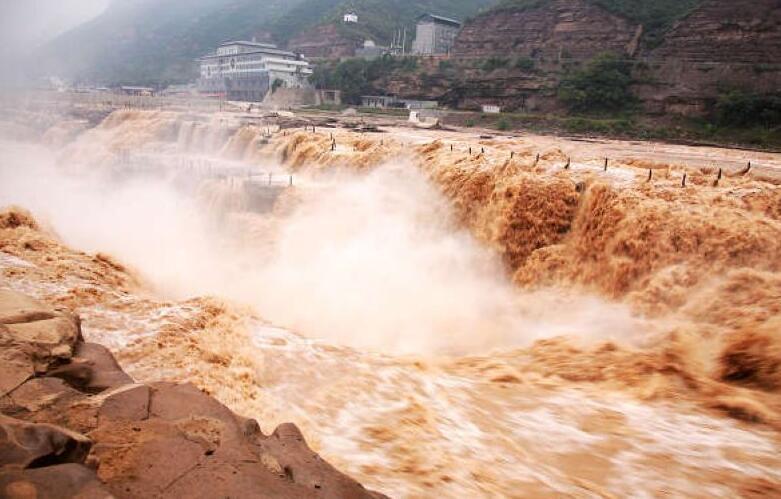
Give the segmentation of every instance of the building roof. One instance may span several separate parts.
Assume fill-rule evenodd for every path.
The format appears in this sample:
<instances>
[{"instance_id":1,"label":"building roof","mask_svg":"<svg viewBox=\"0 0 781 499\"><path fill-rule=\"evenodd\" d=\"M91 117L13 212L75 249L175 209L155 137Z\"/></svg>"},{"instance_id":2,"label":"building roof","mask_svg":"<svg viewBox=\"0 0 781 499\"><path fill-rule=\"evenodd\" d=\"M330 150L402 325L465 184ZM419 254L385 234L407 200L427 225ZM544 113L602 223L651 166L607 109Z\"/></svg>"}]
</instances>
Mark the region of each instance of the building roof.
<instances>
[{"instance_id":1,"label":"building roof","mask_svg":"<svg viewBox=\"0 0 781 499\"><path fill-rule=\"evenodd\" d=\"M200 58L200 60L217 58L230 57L242 56L256 54L261 53L278 55L291 57L296 58L297 56L295 53L275 48L268 48L260 47L259 46L260 50L256 50L240 53L241 54L222 55L215 53L208 54Z\"/></svg>"},{"instance_id":2,"label":"building roof","mask_svg":"<svg viewBox=\"0 0 781 499\"><path fill-rule=\"evenodd\" d=\"M462 23L458 20L437 15L429 13L427 13L418 17L417 20L419 22L423 20L431 20L438 23L451 25L456 27L460 27Z\"/></svg>"},{"instance_id":3,"label":"building roof","mask_svg":"<svg viewBox=\"0 0 781 499\"><path fill-rule=\"evenodd\" d=\"M277 45L268 43L264 43L248 41L229 41L219 44L220 47L232 45L240 45L258 47L269 48L274 49L278 49Z\"/></svg>"}]
</instances>

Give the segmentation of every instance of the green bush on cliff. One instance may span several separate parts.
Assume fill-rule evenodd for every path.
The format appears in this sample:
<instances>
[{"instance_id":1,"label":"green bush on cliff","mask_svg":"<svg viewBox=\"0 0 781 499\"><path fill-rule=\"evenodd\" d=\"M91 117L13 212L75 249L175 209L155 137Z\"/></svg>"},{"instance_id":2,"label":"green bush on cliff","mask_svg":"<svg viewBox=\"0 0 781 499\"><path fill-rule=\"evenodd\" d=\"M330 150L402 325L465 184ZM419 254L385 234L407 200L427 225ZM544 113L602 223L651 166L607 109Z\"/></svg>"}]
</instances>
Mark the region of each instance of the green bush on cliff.
<instances>
[{"instance_id":1,"label":"green bush on cliff","mask_svg":"<svg viewBox=\"0 0 781 499\"><path fill-rule=\"evenodd\" d=\"M715 116L719 125L726 126L746 127L759 126L770 128L781 126L781 94L762 95L736 90L732 90L721 95L715 106Z\"/></svg>"},{"instance_id":2,"label":"green bush on cliff","mask_svg":"<svg viewBox=\"0 0 781 499\"><path fill-rule=\"evenodd\" d=\"M381 93L373 83L388 77L395 72L409 73L417 70L418 60L414 57L396 57L387 55L382 57L370 60L355 58L331 64L326 63L317 66L310 77L310 82L317 88L337 89L342 91L342 98L344 102L351 104L359 104L361 95Z\"/></svg>"},{"instance_id":3,"label":"green bush on cliff","mask_svg":"<svg viewBox=\"0 0 781 499\"><path fill-rule=\"evenodd\" d=\"M523 57L517 59L515 63L515 67L523 71L531 71L535 69L535 61L528 57Z\"/></svg>"},{"instance_id":4,"label":"green bush on cliff","mask_svg":"<svg viewBox=\"0 0 781 499\"><path fill-rule=\"evenodd\" d=\"M482 63L481 68L485 71L489 72L500 68L504 68L508 66L509 62L509 58L503 57L494 56L487 59Z\"/></svg>"},{"instance_id":5,"label":"green bush on cliff","mask_svg":"<svg viewBox=\"0 0 781 499\"><path fill-rule=\"evenodd\" d=\"M623 109L636 100L629 89L632 81L630 64L620 59L613 54L606 53L597 56L588 63L584 69L573 71L567 74L562 78L558 91L558 97L571 111L586 112L596 112L615 111Z\"/></svg>"}]
</instances>

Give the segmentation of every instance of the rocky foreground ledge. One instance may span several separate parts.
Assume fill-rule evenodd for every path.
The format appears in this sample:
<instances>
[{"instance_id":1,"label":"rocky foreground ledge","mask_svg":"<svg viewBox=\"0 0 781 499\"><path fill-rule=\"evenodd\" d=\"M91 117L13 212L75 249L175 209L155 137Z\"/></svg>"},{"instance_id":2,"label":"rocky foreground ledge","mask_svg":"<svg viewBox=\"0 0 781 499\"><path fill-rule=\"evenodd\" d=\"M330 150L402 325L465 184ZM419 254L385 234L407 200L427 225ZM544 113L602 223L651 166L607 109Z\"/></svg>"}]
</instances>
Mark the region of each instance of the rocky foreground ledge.
<instances>
[{"instance_id":1,"label":"rocky foreground ledge","mask_svg":"<svg viewBox=\"0 0 781 499\"><path fill-rule=\"evenodd\" d=\"M256 420L241 418L191 384L158 383L138 384L122 370L106 347L83 341L78 316L52 308L21 294L0 289L0 497L21 498L72 497L166 497L383 498L330 466L308 447L296 425L282 424L269 436L263 435Z\"/></svg>"}]
</instances>

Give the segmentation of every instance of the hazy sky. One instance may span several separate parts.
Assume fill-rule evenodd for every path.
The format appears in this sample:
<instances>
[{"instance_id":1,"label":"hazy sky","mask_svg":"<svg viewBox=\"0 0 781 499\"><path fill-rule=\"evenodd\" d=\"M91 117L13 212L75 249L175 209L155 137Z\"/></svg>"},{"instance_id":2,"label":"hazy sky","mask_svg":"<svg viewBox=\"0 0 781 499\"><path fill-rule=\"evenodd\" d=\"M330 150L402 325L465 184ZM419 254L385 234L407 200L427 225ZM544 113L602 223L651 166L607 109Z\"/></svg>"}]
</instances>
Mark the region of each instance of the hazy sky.
<instances>
[{"instance_id":1,"label":"hazy sky","mask_svg":"<svg viewBox=\"0 0 781 499\"><path fill-rule=\"evenodd\" d=\"M0 51L18 51L45 41L100 14L109 4L110 0L0 0L0 43L2 47Z\"/></svg>"}]
</instances>

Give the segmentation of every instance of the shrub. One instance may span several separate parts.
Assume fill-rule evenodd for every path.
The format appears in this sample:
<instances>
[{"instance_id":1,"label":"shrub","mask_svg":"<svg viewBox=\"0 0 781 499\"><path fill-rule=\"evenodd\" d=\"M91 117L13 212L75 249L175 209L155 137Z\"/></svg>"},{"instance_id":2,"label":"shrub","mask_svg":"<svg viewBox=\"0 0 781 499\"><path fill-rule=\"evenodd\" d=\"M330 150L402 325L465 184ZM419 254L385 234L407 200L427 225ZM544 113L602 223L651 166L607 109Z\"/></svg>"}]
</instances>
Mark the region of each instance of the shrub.
<instances>
[{"instance_id":1,"label":"shrub","mask_svg":"<svg viewBox=\"0 0 781 499\"><path fill-rule=\"evenodd\" d=\"M632 79L630 72L631 68L629 64L612 54L607 53L599 55L590 61L584 69L570 72L562 79L558 91L558 98L573 111L616 111L626 107L635 100L630 90Z\"/></svg>"},{"instance_id":2,"label":"shrub","mask_svg":"<svg viewBox=\"0 0 781 499\"><path fill-rule=\"evenodd\" d=\"M482 65L482 69L486 71L492 71L501 68L507 67L509 63L509 59L507 58L494 56L489 58L484 61Z\"/></svg>"},{"instance_id":3,"label":"shrub","mask_svg":"<svg viewBox=\"0 0 781 499\"><path fill-rule=\"evenodd\" d=\"M505 118L503 116L497 123L496 128L501 131L506 131L511 129L511 125L509 121Z\"/></svg>"},{"instance_id":4,"label":"shrub","mask_svg":"<svg viewBox=\"0 0 781 499\"><path fill-rule=\"evenodd\" d=\"M318 65L309 80L318 88L329 88L342 90L342 99L347 103L356 104L360 103L360 95L377 92L374 83L396 71L409 72L416 70L418 66L418 59L414 57L395 57L391 55L387 55L371 60L367 60L355 58L346 60L336 63Z\"/></svg>"},{"instance_id":5,"label":"shrub","mask_svg":"<svg viewBox=\"0 0 781 499\"><path fill-rule=\"evenodd\" d=\"M475 126L475 122L474 119L469 118L465 120L465 127L469 127L470 128Z\"/></svg>"},{"instance_id":6,"label":"shrub","mask_svg":"<svg viewBox=\"0 0 781 499\"><path fill-rule=\"evenodd\" d=\"M439 62L438 67L440 72L445 72L453 68L453 64L451 61L443 60Z\"/></svg>"},{"instance_id":7,"label":"shrub","mask_svg":"<svg viewBox=\"0 0 781 499\"><path fill-rule=\"evenodd\" d=\"M768 128L781 126L781 94L767 95L755 94L734 90L720 95L715 107L715 116L718 123L724 126L735 126L739 127L762 126Z\"/></svg>"},{"instance_id":8,"label":"shrub","mask_svg":"<svg viewBox=\"0 0 781 499\"><path fill-rule=\"evenodd\" d=\"M535 67L535 63L533 59L529 58L518 58L515 63L515 67L523 71L532 71Z\"/></svg>"}]
</instances>

